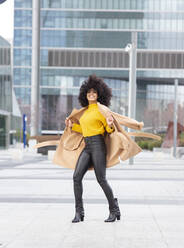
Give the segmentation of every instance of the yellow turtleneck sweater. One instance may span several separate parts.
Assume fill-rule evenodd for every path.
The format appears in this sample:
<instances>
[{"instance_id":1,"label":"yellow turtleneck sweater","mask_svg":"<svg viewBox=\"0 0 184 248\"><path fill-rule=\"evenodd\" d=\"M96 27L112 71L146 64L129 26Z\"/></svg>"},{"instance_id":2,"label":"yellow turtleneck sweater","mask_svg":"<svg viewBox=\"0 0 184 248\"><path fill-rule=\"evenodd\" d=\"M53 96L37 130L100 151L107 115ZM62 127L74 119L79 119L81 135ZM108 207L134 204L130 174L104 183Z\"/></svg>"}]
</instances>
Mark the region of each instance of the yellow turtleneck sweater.
<instances>
[{"instance_id":1,"label":"yellow turtleneck sweater","mask_svg":"<svg viewBox=\"0 0 184 248\"><path fill-rule=\"evenodd\" d=\"M72 128L72 130L78 132L82 133L84 137L98 135L98 134L102 134L103 135L106 130L108 133L112 133L114 130L114 128L109 127L104 116L101 114L96 103L92 104L90 104L87 109L82 116L79 121L80 123L80 125L75 123L73 123Z\"/></svg>"}]
</instances>

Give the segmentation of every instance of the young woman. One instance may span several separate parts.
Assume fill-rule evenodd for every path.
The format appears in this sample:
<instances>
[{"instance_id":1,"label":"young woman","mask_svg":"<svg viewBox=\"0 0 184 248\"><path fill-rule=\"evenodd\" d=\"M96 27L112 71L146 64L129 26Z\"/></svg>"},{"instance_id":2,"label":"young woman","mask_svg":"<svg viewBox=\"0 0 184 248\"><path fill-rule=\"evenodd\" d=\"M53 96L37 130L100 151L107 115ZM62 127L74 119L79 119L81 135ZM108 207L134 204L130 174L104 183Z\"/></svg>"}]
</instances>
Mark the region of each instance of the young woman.
<instances>
[{"instance_id":1,"label":"young woman","mask_svg":"<svg viewBox=\"0 0 184 248\"><path fill-rule=\"evenodd\" d=\"M81 86L78 98L82 108L80 109L74 109L65 121L66 127L62 135L59 140L45 141L34 146L37 148L52 145L58 145L52 162L66 168L74 169L73 179L75 202L75 216L72 222L79 222L84 220L84 210L82 196L83 191L82 182L83 177L87 170L94 169L96 177L108 200L110 215L104 222L112 222L116 220L120 220L120 210L118 204L117 198L115 198L112 190L106 179L106 168L119 164L120 160L124 161L136 155L142 151L141 149L131 137L132 136L146 137L154 139L160 140L159 136L150 133L140 132L126 132L122 126L137 130L141 130L144 124L128 117L112 111L108 108L112 96L110 88L104 83L103 79L96 77L96 75L91 75Z\"/></svg>"},{"instance_id":2,"label":"young woman","mask_svg":"<svg viewBox=\"0 0 184 248\"><path fill-rule=\"evenodd\" d=\"M85 143L85 147L81 153L76 164L73 176L74 189L75 201L75 207L76 213L74 218L72 221L73 223L83 221L84 219L84 212L82 196L83 191L82 180L84 175L87 171L91 163L93 164L96 177L98 182L102 188L107 198L109 205L110 215L104 222L112 222L116 220L116 219L120 220L120 210L118 205L117 198L115 198L111 187L107 181L106 176L106 146L104 140L104 132L112 133L114 131L113 122L113 117L110 115L106 118L102 115L98 109L97 101L104 105L109 106L112 95L111 90L104 82L101 78L98 78L94 75L92 75L82 84L78 98L81 105L87 108L79 120L80 124L72 123L70 119L66 118L65 122L66 126L71 128L73 131L77 132L82 133Z\"/></svg>"}]
</instances>

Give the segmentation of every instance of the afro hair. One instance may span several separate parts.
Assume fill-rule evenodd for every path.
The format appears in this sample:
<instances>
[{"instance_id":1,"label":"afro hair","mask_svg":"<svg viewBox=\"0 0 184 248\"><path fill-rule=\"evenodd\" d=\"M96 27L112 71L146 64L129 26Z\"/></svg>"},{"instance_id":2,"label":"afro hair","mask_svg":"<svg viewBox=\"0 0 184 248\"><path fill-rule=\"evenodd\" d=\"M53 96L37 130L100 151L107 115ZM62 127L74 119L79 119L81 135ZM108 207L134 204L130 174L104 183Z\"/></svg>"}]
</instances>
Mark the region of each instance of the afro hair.
<instances>
[{"instance_id":1,"label":"afro hair","mask_svg":"<svg viewBox=\"0 0 184 248\"><path fill-rule=\"evenodd\" d=\"M104 105L109 106L110 106L110 102L112 95L112 91L103 80L103 79L98 77L94 74L88 77L88 79L83 82L80 88L79 96L78 97L79 103L80 103L82 107L88 106L87 93L92 88L96 90L98 95L97 101Z\"/></svg>"}]
</instances>

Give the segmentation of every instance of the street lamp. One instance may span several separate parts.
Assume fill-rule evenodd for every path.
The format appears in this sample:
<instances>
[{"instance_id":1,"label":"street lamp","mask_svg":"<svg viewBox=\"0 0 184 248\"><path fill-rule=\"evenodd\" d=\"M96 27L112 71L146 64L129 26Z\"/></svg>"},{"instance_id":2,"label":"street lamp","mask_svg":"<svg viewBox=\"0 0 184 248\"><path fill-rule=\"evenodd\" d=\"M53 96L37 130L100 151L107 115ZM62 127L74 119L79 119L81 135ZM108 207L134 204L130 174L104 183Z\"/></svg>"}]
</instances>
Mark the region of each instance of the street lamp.
<instances>
[{"instance_id":1,"label":"street lamp","mask_svg":"<svg viewBox=\"0 0 184 248\"><path fill-rule=\"evenodd\" d=\"M39 126L40 124L39 114L40 98L40 0L33 0L32 17L32 72L31 93L31 127L30 132L31 130L31 136L35 136L39 134L40 130Z\"/></svg>"},{"instance_id":2,"label":"street lamp","mask_svg":"<svg viewBox=\"0 0 184 248\"><path fill-rule=\"evenodd\" d=\"M178 79L175 79L175 87L174 102L174 114L173 119L174 119L173 123L174 121L173 130L173 155L176 159L176 155L177 151L176 153L177 141L177 118L178 120L177 111L177 102L178 98L177 100L178 96Z\"/></svg>"},{"instance_id":3,"label":"street lamp","mask_svg":"<svg viewBox=\"0 0 184 248\"><path fill-rule=\"evenodd\" d=\"M125 46L125 51L129 53L129 93L128 116L131 118L135 119L136 107L136 76L137 58L137 53L136 49L137 45L137 32L132 32L132 38L131 36L132 44L128 43L126 47ZM133 157L129 159L129 164L133 165ZM131 131L131 129L128 130Z\"/></svg>"},{"instance_id":4,"label":"street lamp","mask_svg":"<svg viewBox=\"0 0 184 248\"><path fill-rule=\"evenodd\" d=\"M24 113L23 115L23 147L26 148L26 144L27 142L26 138L27 134L27 130L26 125L27 121L27 117Z\"/></svg>"},{"instance_id":5,"label":"street lamp","mask_svg":"<svg viewBox=\"0 0 184 248\"><path fill-rule=\"evenodd\" d=\"M130 43L129 42L125 48L125 51L128 52L130 52L132 49L132 44Z\"/></svg>"}]
</instances>

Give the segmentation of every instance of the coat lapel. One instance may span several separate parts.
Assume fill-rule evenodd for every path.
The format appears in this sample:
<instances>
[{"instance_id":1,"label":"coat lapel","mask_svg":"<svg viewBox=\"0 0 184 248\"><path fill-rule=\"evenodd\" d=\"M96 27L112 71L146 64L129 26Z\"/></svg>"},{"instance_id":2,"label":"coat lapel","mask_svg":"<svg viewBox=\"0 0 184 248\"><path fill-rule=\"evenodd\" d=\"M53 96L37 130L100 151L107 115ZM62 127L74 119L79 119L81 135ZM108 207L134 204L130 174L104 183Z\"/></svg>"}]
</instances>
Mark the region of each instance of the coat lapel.
<instances>
[{"instance_id":1,"label":"coat lapel","mask_svg":"<svg viewBox=\"0 0 184 248\"><path fill-rule=\"evenodd\" d=\"M77 115L83 114L83 113L87 108L88 107L84 107L79 109L74 108L71 113L68 117L69 118L77 117Z\"/></svg>"},{"instance_id":2,"label":"coat lapel","mask_svg":"<svg viewBox=\"0 0 184 248\"><path fill-rule=\"evenodd\" d=\"M79 109L74 108L71 113L68 117L69 118L77 119L79 120L81 116L82 116L84 112L88 107L88 106L84 107L83 107ZM98 108L101 113L104 117L107 117L111 112L109 108L104 105L103 105L98 102L97 101Z\"/></svg>"}]
</instances>

